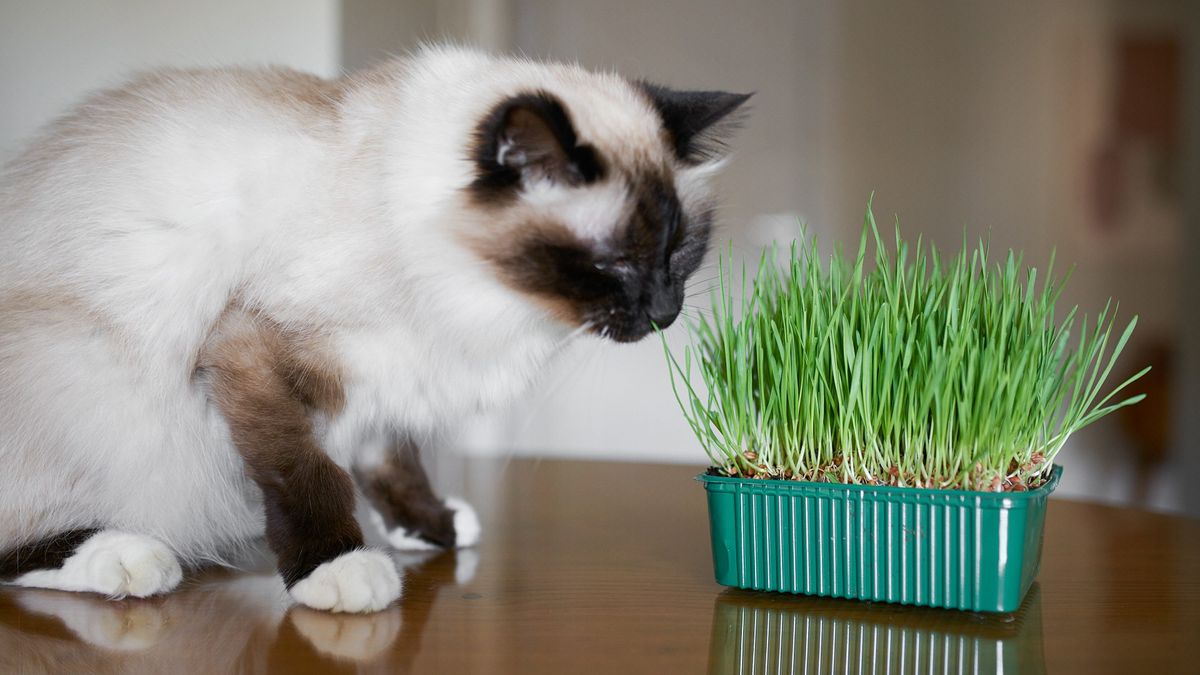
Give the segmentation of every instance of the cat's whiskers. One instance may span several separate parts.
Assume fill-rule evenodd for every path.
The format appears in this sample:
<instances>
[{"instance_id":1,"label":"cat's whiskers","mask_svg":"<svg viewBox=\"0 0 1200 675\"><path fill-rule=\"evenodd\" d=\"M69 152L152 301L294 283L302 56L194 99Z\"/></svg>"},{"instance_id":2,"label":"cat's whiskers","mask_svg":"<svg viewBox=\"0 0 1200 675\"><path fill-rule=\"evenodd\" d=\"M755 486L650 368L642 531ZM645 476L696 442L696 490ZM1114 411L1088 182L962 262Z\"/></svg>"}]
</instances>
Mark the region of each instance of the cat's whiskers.
<instances>
[{"instance_id":1,"label":"cat's whiskers","mask_svg":"<svg viewBox=\"0 0 1200 675\"><path fill-rule=\"evenodd\" d=\"M706 277L694 277L688 280L686 286L689 288L693 288L699 284L708 284L717 281L720 277L720 275L711 275Z\"/></svg>"},{"instance_id":2,"label":"cat's whiskers","mask_svg":"<svg viewBox=\"0 0 1200 675\"><path fill-rule=\"evenodd\" d=\"M556 348L562 348L573 342L579 337L593 328L594 324L592 321L586 321L571 331L556 344Z\"/></svg>"}]
</instances>

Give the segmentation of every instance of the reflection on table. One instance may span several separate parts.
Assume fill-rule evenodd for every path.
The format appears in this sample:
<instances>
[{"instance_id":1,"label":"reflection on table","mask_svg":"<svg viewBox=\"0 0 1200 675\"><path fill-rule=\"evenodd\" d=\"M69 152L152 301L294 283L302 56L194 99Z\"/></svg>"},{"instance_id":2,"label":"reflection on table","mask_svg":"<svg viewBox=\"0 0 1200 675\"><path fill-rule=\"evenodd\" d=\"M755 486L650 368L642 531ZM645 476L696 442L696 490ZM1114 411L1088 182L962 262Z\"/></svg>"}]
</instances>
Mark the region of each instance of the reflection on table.
<instances>
[{"instance_id":1,"label":"reflection on table","mask_svg":"<svg viewBox=\"0 0 1200 675\"><path fill-rule=\"evenodd\" d=\"M1040 587L1035 583L1018 611L1011 614L987 614L772 593L761 593L730 589L719 594L714 604L709 673L784 673L841 674L971 673L1020 674L1045 672L1042 629Z\"/></svg>"},{"instance_id":2,"label":"reflection on table","mask_svg":"<svg viewBox=\"0 0 1200 675\"><path fill-rule=\"evenodd\" d=\"M178 591L156 599L112 601L92 594L0 587L0 673L98 673L357 672L364 664L382 668L381 672L406 672L419 650L429 615L441 587L467 581L476 564L474 551L418 555L396 555L403 568L406 595L404 603L370 615L331 614L292 605L267 559L254 574L214 570L188 582Z\"/></svg>"}]
</instances>

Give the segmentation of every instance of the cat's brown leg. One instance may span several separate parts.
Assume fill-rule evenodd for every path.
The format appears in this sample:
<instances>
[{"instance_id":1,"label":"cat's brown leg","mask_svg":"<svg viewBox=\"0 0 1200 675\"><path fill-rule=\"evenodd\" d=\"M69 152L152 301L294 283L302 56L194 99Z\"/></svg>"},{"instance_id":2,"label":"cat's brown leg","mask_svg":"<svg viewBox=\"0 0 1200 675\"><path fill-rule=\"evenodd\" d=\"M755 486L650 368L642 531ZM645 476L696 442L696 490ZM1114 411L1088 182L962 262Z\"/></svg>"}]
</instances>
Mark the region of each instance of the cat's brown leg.
<instances>
[{"instance_id":1,"label":"cat's brown leg","mask_svg":"<svg viewBox=\"0 0 1200 675\"><path fill-rule=\"evenodd\" d=\"M355 474L363 491L381 518L386 529L390 533L401 527L409 535L441 548L452 548L455 544L454 513L433 491L419 456L419 447L409 439L399 439L392 445L380 465L369 468L357 467Z\"/></svg>"},{"instance_id":2,"label":"cat's brown leg","mask_svg":"<svg viewBox=\"0 0 1200 675\"><path fill-rule=\"evenodd\" d=\"M323 452L313 436L310 418L314 407L340 390L314 360L305 358L304 348L275 327L245 312L230 312L207 344L200 366L211 386L212 395L228 422L233 441L244 460L250 476L263 491L267 541L278 558L278 569L292 595L308 606L339 611L372 611L386 606L399 595L399 580L393 563L383 552L363 550L363 536L354 516L355 496L352 478Z\"/></svg>"},{"instance_id":3,"label":"cat's brown leg","mask_svg":"<svg viewBox=\"0 0 1200 675\"><path fill-rule=\"evenodd\" d=\"M355 474L361 488L379 515L390 543L400 549L425 548L450 548L474 545L478 539L479 527L473 509L462 500L440 498L434 493L420 459L419 445L408 439L397 439L378 465L355 468Z\"/></svg>"}]
</instances>

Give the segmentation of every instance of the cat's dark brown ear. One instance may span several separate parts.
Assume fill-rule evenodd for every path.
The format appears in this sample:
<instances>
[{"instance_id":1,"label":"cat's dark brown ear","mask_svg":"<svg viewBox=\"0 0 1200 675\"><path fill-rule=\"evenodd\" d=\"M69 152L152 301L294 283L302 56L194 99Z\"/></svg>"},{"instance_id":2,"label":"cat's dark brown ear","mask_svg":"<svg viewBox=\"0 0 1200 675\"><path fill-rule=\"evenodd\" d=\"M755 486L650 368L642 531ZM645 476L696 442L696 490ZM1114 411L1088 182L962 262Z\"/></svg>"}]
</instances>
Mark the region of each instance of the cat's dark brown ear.
<instances>
[{"instance_id":1,"label":"cat's dark brown ear","mask_svg":"<svg viewBox=\"0 0 1200 675\"><path fill-rule=\"evenodd\" d=\"M471 188L478 196L493 198L514 194L525 181L546 180L574 185L592 182L603 176L603 166L593 147L579 142L576 131L564 106L558 99L545 92L532 92L512 97L498 104L477 128L474 152L478 174Z\"/></svg>"},{"instance_id":2,"label":"cat's dark brown ear","mask_svg":"<svg viewBox=\"0 0 1200 675\"><path fill-rule=\"evenodd\" d=\"M676 155L680 160L690 163L700 163L720 157L727 149L727 140L740 124L744 105L753 94L739 94L720 91L688 91L676 90L642 81L638 84L660 115Z\"/></svg>"}]
</instances>

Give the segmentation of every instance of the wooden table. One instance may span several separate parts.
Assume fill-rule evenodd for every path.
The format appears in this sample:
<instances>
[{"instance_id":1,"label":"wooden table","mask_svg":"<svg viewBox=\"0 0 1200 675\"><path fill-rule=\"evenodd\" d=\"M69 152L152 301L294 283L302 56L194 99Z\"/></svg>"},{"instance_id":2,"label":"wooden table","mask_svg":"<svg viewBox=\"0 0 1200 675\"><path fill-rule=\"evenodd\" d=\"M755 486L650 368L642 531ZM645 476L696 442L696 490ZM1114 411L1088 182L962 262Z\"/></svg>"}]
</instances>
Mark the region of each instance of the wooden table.
<instances>
[{"instance_id":1,"label":"wooden table","mask_svg":"<svg viewBox=\"0 0 1200 675\"><path fill-rule=\"evenodd\" d=\"M396 607L368 616L333 615L292 607L264 557L251 572L201 572L171 596L143 601L108 601L94 596L0 587L0 673L338 672L527 673L871 672L1136 673L1200 673L1191 649L1200 643L1200 521L1061 500L1051 502L1041 577L1018 614L999 616L728 590L713 582L702 487L691 480L699 468L607 463L516 460L471 462L469 470L493 488L473 495L485 521L485 541L477 551L396 557L405 566L406 592Z\"/></svg>"}]
</instances>

